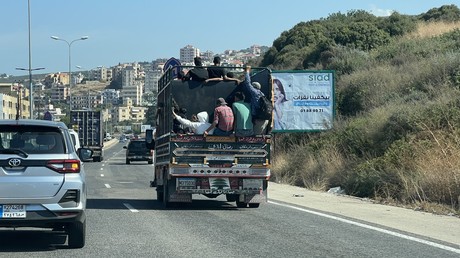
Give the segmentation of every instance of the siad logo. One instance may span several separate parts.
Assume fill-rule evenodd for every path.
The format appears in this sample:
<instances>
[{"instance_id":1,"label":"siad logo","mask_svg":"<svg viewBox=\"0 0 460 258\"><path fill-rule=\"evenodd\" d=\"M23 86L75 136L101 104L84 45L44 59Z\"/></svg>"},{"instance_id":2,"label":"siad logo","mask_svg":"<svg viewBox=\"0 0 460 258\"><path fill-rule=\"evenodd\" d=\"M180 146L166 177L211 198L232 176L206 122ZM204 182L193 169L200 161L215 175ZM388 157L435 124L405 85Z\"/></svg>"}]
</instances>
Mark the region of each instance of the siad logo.
<instances>
[{"instance_id":1,"label":"siad logo","mask_svg":"<svg viewBox=\"0 0 460 258\"><path fill-rule=\"evenodd\" d=\"M308 76L308 80L311 81L329 81L331 80L330 76L332 75L329 74L312 74Z\"/></svg>"}]
</instances>

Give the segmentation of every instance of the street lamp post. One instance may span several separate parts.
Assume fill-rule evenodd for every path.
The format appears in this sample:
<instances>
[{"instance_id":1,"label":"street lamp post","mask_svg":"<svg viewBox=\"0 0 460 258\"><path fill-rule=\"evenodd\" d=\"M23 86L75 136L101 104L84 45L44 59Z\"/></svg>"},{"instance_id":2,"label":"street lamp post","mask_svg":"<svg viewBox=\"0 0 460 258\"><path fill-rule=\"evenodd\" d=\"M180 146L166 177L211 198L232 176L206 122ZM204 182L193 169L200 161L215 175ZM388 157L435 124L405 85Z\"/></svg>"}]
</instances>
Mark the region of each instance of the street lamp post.
<instances>
[{"instance_id":1,"label":"street lamp post","mask_svg":"<svg viewBox=\"0 0 460 258\"><path fill-rule=\"evenodd\" d=\"M30 110L30 119L34 119L33 110L33 90L32 75L32 71L41 70L46 69L42 67L38 67L40 68L16 68L16 70L19 70L28 71L29 75L29 92Z\"/></svg>"},{"instance_id":2,"label":"street lamp post","mask_svg":"<svg viewBox=\"0 0 460 258\"><path fill-rule=\"evenodd\" d=\"M72 109L71 90L72 86L71 65L71 46L74 42L82 40L85 40L89 38L88 36L83 36L80 38L73 40L70 42L64 39L62 39L56 36L51 36L52 39L57 40L64 41L68 46L68 64L69 82L69 115L70 117L70 112Z\"/></svg>"}]
</instances>

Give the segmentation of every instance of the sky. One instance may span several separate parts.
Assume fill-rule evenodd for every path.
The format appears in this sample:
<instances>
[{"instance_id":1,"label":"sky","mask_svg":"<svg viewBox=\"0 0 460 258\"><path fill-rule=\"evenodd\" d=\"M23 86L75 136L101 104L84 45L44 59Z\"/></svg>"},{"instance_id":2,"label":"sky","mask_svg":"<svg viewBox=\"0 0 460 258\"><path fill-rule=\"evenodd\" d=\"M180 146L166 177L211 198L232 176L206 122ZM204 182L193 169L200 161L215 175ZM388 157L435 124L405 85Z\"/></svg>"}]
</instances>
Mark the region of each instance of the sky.
<instances>
[{"instance_id":1,"label":"sky","mask_svg":"<svg viewBox=\"0 0 460 258\"><path fill-rule=\"evenodd\" d=\"M302 0L233 0L229 1L207 0L184 1L144 0L0 0L0 22L1 26L0 39L0 74L25 75L29 74L29 16L30 18L30 36L31 68L33 73L46 73L67 72L69 67L69 43L86 35L88 40L76 40L70 46L71 71L88 70L101 66L110 67L119 63L152 61L158 58L179 58L179 49L187 45L191 45L203 51L211 51L217 54L229 50L245 49L253 45L272 46L273 41L284 31L291 29L298 23L325 18L334 13L346 13L352 10L364 10L378 16L386 16L396 11L402 14L413 15L424 13L431 9L452 4L459 6L460 1L426 0L326 0L322 1ZM67 41L53 40L51 35ZM34 71L38 68L46 68L40 71ZM30 6L30 16L27 14ZM16 70L22 68L27 70Z\"/></svg>"}]
</instances>

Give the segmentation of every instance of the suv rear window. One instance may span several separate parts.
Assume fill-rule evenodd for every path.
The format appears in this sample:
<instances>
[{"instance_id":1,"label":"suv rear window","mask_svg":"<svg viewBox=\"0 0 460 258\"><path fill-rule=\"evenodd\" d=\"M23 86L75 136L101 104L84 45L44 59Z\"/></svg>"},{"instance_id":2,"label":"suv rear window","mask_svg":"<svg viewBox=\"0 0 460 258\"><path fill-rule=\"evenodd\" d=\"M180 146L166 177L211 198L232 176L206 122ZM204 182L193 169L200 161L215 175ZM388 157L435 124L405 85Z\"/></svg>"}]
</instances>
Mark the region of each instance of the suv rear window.
<instances>
[{"instance_id":1,"label":"suv rear window","mask_svg":"<svg viewBox=\"0 0 460 258\"><path fill-rule=\"evenodd\" d=\"M146 144L144 141L131 141L129 145L128 144L128 149L147 149Z\"/></svg>"},{"instance_id":2,"label":"suv rear window","mask_svg":"<svg viewBox=\"0 0 460 258\"><path fill-rule=\"evenodd\" d=\"M42 154L52 153L61 154L65 153L65 143L64 138L59 128L42 126L24 125L2 125L0 128L0 149L20 149L30 154Z\"/></svg>"}]
</instances>

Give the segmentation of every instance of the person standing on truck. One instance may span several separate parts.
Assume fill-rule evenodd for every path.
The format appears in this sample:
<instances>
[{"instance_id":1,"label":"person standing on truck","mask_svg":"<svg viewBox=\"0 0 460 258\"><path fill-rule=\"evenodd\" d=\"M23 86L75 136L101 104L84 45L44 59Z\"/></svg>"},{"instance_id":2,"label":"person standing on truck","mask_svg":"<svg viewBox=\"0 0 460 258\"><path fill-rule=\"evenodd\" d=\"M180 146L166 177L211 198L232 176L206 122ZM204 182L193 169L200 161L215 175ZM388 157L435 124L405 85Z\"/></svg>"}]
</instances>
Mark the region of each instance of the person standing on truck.
<instances>
[{"instance_id":1,"label":"person standing on truck","mask_svg":"<svg viewBox=\"0 0 460 258\"><path fill-rule=\"evenodd\" d=\"M263 134L268 124L269 120L259 119L257 117L257 112L256 112L258 105L260 97L265 95L261 90L261 86L259 82L251 82L250 72L251 70L251 66L245 66L245 78L243 82L243 88L250 93L251 113L253 119L254 129L254 133L257 135Z\"/></svg>"},{"instance_id":2,"label":"person standing on truck","mask_svg":"<svg viewBox=\"0 0 460 258\"><path fill-rule=\"evenodd\" d=\"M208 71L203 66L202 60L200 56L199 58L198 56L194 58L194 61L195 67L188 71L186 75L184 76L183 76L182 80L186 81L190 80L202 82L206 81L209 77L208 75Z\"/></svg>"},{"instance_id":3,"label":"person standing on truck","mask_svg":"<svg viewBox=\"0 0 460 258\"><path fill-rule=\"evenodd\" d=\"M224 98L218 98L216 102L216 107L214 110L214 117L212 125L204 132L205 137L209 131L215 128L214 135L223 136L228 136L232 134L233 130L233 126L234 118L232 110L227 104Z\"/></svg>"},{"instance_id":4,"label":"person standing on truck","mask_svg":"<svg viewBox=\"0 0 460 258\"><path fill-rule=\"evenodd\" d=\"M244 102L245 96L243 92L236 92L234 98L234 103L232 104L232 108L234 116L234 130L235 136L239 137L250 136L254 135L252 119L251 108L249 103Z\"/></svg>"},{"instance_id":5,"label":"person standing on truck","mask_svg":"<svg viewBox=\"0 0 460 258\"><path fill-rule=\"evenodd\" d=\"M193 133L198 134L203 134L211 125L208 121L209 117L208 113L205 111L199 112L196 116L198 121L194 122L187 119L183 118L175 113L173 108L172 110L173 116L179 122L183 125L191 129ZM213 134L213 130L208 130L209 134Z\"/></svg>"}]
</instances>

